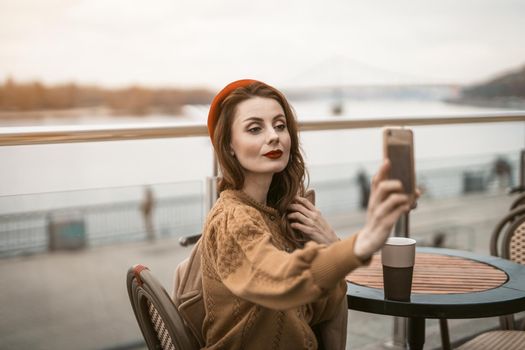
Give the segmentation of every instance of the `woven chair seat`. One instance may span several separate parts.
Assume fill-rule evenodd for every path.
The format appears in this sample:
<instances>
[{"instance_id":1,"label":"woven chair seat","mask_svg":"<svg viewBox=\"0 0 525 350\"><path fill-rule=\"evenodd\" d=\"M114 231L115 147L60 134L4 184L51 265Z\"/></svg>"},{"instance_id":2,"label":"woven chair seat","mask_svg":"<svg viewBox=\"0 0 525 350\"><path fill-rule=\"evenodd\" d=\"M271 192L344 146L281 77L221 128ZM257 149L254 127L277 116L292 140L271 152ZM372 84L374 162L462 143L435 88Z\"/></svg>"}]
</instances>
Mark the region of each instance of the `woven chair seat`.
<instances>
[{"instance_id":1,"label":"woven chair seat","mask_svg":"<svg viewBox=\"0 0 525 350\"><path fill-rule=\"evenodd\" d=\"M509 330L500 330L496 331L492 331L484 333L469 341L456 349L458 350L521 350L525 349L525 331Z\"/></svg>"}]
</instances>

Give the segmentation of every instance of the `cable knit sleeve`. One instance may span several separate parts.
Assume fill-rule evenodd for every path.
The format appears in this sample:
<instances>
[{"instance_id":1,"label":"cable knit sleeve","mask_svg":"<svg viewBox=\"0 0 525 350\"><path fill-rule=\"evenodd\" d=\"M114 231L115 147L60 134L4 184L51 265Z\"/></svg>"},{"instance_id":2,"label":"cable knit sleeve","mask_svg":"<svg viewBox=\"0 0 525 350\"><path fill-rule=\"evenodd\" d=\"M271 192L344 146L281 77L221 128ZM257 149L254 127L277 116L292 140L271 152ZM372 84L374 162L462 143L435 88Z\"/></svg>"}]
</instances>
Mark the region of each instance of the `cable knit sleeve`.
<instances>
[{"instance_id":1,"label":"cable knit sleeve","mask_svg":"<svg viewBox=\"0 0 525 350\"><path fill-rule=\"evenodd\" d=\"M353 252L354 236L327 246L310 242L302 249L289 253L277 249L272 243L272 236L259 211L250 207L238 207L225 211L215 222L207 238L210 243L207 254L213 260L218 277L232 293L246 300L272 309L283 310L313 302L321 297L331 295L337 284L341 285L341 281L348 272L362 264Z\"/></svg>"}]
</instances>

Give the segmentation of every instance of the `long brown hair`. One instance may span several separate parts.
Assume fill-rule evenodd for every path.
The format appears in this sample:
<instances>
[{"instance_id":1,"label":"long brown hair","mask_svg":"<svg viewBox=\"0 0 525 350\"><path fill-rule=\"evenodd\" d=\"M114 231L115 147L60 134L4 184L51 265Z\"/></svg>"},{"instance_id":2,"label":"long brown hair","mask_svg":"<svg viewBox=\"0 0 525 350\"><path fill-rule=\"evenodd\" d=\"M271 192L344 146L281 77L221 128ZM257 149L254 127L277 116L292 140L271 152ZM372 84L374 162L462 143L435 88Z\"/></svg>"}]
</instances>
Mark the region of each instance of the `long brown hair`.
<instances>
[{"instance_id":1,"label":"long brown hair","mask_svg":"<svg viewBox=\"0 0 525 350\"><path fill-rule=\"evenodd\" d=\"M243 188L245 179L243 169L239 162L230 152L231 134L232 125L238 103L256 97L270 98L276 100L281 106L285 114L286 122L291 141L290 154L288 163L284 170L273 175L267 197L267 205L276 208L281 217L281 226L291 239L298 243L304 241L301 235L296 233L290 226L286 216L289 205L293 202L296 195L304 195L305 188L304 183L308 176L301 150L298 134L298 127L295 115L292 108L282 93L276 89L261 82L255 82L247 86L237 88L228 95L221 104L221 111L214 130L213 143L218 161L223 175L219 180L219 192L228 189L239 190Z\"/></svg>"}]
</instances>

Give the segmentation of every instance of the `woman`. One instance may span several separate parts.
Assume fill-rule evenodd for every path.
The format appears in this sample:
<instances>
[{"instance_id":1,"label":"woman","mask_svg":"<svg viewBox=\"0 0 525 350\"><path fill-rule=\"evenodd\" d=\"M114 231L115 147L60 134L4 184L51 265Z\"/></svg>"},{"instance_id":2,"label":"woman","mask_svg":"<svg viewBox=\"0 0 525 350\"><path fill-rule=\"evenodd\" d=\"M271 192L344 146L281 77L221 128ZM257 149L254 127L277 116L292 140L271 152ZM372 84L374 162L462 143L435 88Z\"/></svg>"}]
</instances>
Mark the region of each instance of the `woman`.
<instances>
[{"instance_id":1,"label":"woman","mask_svg":"<svg viewBox=\"0 0 525 350\"><path fill-rule=\"evenodd\" d=\"M302 197L304 193L305 165L301 154L295 117L285 97L277 90L261 82L250 80L239 80L228 85L213 99L208 118L208 128L222 173L219 185L219 198L207 217L202 239L203 296L206 314L203 329L207 349L318 349L318 344L314 331L315 326L334 317L346 294L344 276L357 267L367 262L372 254L383 245L398 217L409 209L408 197L402 193L401 182L386 179L389 167L388 160L383 164L373 181L366 223L362 230L347 239L339 240L330 226L316 208Z\"/></svg>"}]
</instances>

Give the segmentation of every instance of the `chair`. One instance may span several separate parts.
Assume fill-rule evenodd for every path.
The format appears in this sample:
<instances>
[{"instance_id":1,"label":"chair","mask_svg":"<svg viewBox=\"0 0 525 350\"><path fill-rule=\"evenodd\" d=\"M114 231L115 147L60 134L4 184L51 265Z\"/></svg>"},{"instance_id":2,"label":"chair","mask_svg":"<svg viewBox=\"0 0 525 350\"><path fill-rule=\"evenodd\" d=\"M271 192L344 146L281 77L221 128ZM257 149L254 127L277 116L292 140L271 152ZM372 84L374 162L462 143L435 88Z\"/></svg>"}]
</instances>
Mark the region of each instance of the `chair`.
<instances>
[{"instance_id":1,"label":"chair","mask_svg":"<svg viewBox=\"0 0 525 350\"><path fill-rule=\"evenodd\" d=\"M506 215L496 226L491 236L490 249L491 255L502 257L521 264L525 264L525 206L518 206ZM505 235L501 236L502 232Z\"/></svg>"},{"instance_id":2,"label":"chair","mask_svg":"<svg viewBox=\"0 0 525 350\"><path fill-rule=\"evenodd\" d=\"M504 217L496 226L492 234L490 248L491 255L502 257L521 264L525 264L525 206L516 206L513 210ZM495 349L520 350L525 348L525 319L517 331L513 315L509 315L500 317L501 330L485 332L457 348L459 350L476 350Z\"/></svg>"},{"instance_id":3,"label":"chair","mask_svg":"<svg viewBox=\"0 0 525 350\"><path fill-rule=\"evenodd\" d=\"M195 342L188 334L184 322L177 309L160 283L153 275L148 268L142 265L135 265L128 270L127 277L127 288L132 308L147 345L149 349L176 350L195 349Z\"/></svg>"},{"instance_id":4,"label":"chair","mask_svg":"<svg viewBox=\"0 0 525 350\"><path fill-rule=\"evenodd\" d=\"M520 264L525 264L525 206L518 206L504 217L496 226L491 236L490 249L491 255L498 256ZM510 330L515 329L515 324L513 315L508 315L500 317L500 323L502 329Z\"/></svg>"},{"instance_id":5,"label":"chair","mask_svg":"<svg viewBox=\"0 0 525 350\"><path fill-rule=\"evenodd\" d=\"M501 257L525 265L525 206L516 204L515 208L504 217L496 226L491 236L490 249L491 255ZM450 344L447 319L440 319L440 327L442 339L442 345L443 349L451 349ZM516 326L513 315L500 316L500 325L502 330L515 330ZM511 336L503 333L497 333L490 332L492 337L503 338ZM464 348L467 349L478 349L474 346ZM525 328L525 319L521 327Z\"/></svg>"}]
</instances>

